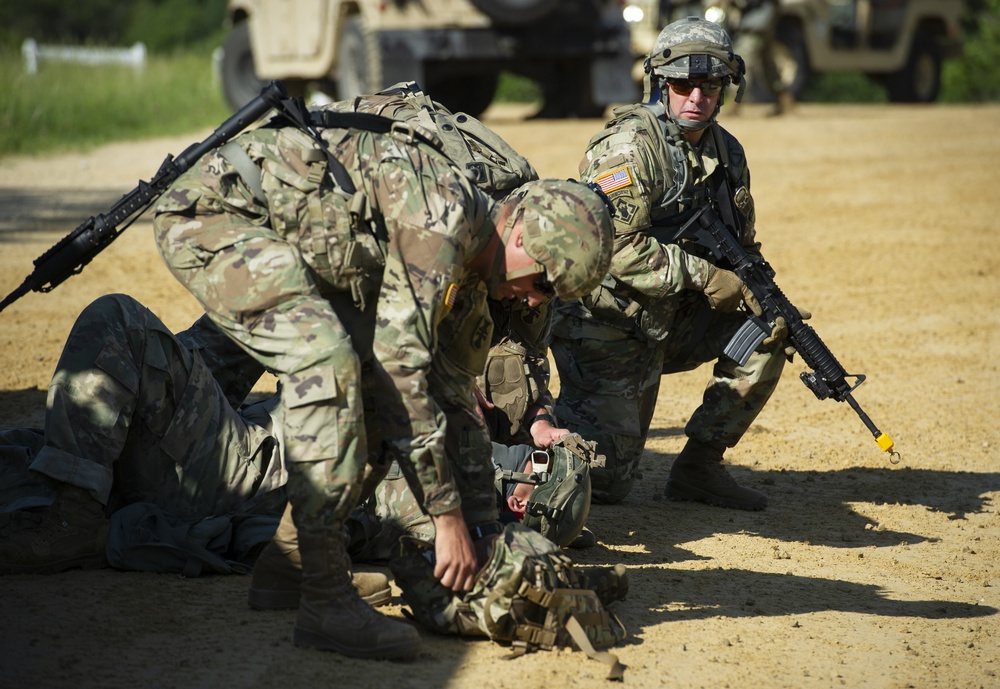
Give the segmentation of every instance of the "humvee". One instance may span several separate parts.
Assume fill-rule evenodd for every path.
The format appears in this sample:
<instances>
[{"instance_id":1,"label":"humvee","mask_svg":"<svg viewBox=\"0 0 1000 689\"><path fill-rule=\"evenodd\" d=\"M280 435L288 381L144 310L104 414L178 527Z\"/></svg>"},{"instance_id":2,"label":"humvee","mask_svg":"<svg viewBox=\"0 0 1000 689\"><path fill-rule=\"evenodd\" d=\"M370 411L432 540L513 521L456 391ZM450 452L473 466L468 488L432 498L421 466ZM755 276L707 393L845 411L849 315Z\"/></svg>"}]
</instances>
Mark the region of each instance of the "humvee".
<instances>
[{"instance_id":1,"label":"humvee","mask_svg":"<svg viewBox=\"0 0 1000 689\"><path fill-rule=\"evenodd\" d=\"M221 82L227 101L235 109L249 101L269 79L282 79L293 94L313 88L339 100L375 91L400 81L415 80L432 97L453 110L478 115L492 102L501 70L532 77L540 84L548 114L563 116L599 116L608 104L635 101L639 92L628 76L631 66L630 37L618 3L601 0L311 0L228 0L229 32L222 47Z\"/></svg>"},{"instance_id":2,"label":"humvee","mask_svg":"<svg viewBox=\"0 0 1000 689\"><path fill-rule=\"evenodd\" d=\"M800 95L811 74L835 71L860 71L885 88L892 102L934 102L939 92L943 59L961 55L960 19L963 9L963 0L779 0L775 56L782 79L793 95ZM658 31L669 22L692 13L723 23L730 32L738 31L740 6L747 0L707 0L703 2L660 0L630 0L623 12L630 20L633 54L637 57L644 56L651 49Z\"/></svg>"}]
</instances>

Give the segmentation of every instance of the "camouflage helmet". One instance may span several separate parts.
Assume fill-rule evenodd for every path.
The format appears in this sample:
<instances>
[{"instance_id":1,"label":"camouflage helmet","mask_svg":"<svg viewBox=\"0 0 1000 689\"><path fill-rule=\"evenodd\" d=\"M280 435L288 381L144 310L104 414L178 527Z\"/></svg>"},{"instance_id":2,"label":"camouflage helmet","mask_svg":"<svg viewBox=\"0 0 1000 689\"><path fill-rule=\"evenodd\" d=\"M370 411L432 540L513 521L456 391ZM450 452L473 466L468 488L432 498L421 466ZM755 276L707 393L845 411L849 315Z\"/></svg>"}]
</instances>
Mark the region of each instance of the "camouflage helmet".
<instances>
[{"instance_id":1,"label":"camouflage helmet","mask_svg":"<svg viewBox=\"0 0 1000 689\"><path fill-rule=\"evenodd\" d=\"M567 301L586 295L600 283L609 268L612 251L612 210L607 197L597 188L572 180L545 179L528 182L511 193L497 208L511 208L503 235L505 245L514 225L519 219L523 221L522 239L525 252L538 263L531 268L507 273L501 280L511 280L531 272L544 273L556 296Z\"/></svg>"},{"instance_id":2,"label":"camouflage helmet","mask_svg":"<svg viewBox=\"0 0 1000 689\"><path fill-rule=\"evenodd\" d=\"M745 73L745 66L742 58L735 54L732 41L725 29L719 24L694 16L673 22L662 29L644 63L645 70L661 78L729 77L734 84L739 84Z\"/></svg>"},{"instance_id":3,"label":"camouflage helmet","mask_svg":"<svg viewBox=\"0 0 1000 689\"><path fill-rule=\"evenodd\" d=\"M540 533L556 544L566 547L582 531L588 519L591 501L590 463L596 454L596 444L585 440L575 433L557 439L548 450L537 450L527 445L504 449L494 444L494 463L496 467L495 485L502 494L509 495L515 483L534 483L535 487L528 498L522 524ZM546 471L526 473L521 471L528 456L537 464L549 464Z\"/></svg>"}]
</instances>

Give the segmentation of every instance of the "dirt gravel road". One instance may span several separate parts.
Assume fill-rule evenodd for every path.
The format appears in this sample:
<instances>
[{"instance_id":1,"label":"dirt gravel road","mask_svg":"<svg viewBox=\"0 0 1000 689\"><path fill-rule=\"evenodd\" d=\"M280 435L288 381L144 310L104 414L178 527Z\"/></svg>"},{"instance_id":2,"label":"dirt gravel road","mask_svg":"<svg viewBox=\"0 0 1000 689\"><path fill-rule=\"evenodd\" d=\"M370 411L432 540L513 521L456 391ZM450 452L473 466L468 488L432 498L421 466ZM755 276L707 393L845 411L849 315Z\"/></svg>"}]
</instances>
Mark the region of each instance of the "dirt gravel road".
<instances>
[{"instance_id":1,"label":"dirt gravel road","mask_svg":"<svg viewBox=\"0 0 1000 689\"><path fill-rule=\"evenodd\" d=\"M663 385L640 480L625 505L594 507L590 523L601 544L577 558L585 563L628 565L633 586L629 598L615 607L630 635L618 651L630 686L946 689L1000 686L1000 525L996 516L1000 491L1000 247L997 192L1000 182L1000 107L802 106L788 118L769 118L752 106L723 122L745 143L751 165L763 249L790 300L813 312L812 324L848 370L869 376L855 396L877 424L894 437L903 462L892 466L848 406L818 399L796 379L802 364L791 365L770 404L740 446L730 453L735 476L771 495L767 511L748 513L660 500L667 469L683 442L682 426L699 399L708 371L673 376ZM294 613L256 614L245 605L246 577L181 577L100 570L48 576L9 576L0 581L0 687L317 687L595 687L605 685L603 667L574 652L539 653L508 662L501 645L424 635L425 651L409 663L364 662L294 648L289 641ZM106 292L130 292L158 312L171 327L184 328L199 310L161 265L144 218L85 269L51 294L29 294L0 314L0 421L4 428L41 423L45 388L72 320L89 301ZM32 260L88 216L98 212L202 133L186 138L115 144L88 153L0 160L0 293L14 289L29 271ZM587 139L600 128L600 121L527 121L514 109L496 109L486 120L549 176L573 176Z\"/></svg>"}]
</instances>

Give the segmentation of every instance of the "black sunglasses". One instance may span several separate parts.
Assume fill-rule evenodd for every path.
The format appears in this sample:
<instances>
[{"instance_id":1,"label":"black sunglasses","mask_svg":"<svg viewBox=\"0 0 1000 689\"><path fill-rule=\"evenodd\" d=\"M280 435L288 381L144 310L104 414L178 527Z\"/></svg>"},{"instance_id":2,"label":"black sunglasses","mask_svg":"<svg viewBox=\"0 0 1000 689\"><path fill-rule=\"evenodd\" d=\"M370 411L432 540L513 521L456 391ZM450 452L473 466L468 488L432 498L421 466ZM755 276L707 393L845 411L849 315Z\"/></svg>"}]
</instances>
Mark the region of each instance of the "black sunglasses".
<instances>
[{"instance_id":1,"label":"black sunglasses","mask_svg":"<svg viewBox=\"0 0 1000 689\"><path fill-rule=\"evenodd\" d=\"M548 280L547 276L543 275L535 279L533 286L534 290L540 293L546 297L550 298L555 296L555 290L553 284Z\"/></svg>"},{"instance_id":2,"label":"black sunglasses","mask_svg":"<svg viewBox=\"0 0 1000 689\"><path fill-rule=\"evenodd\" d=\"M722 79L697 80L668 78L666 81L670 89L679 95L684 96L690 95L695 88L701 89L702 93L707 96L712 96L720 93L724 85Z\"/></svg>"}]
</instances>

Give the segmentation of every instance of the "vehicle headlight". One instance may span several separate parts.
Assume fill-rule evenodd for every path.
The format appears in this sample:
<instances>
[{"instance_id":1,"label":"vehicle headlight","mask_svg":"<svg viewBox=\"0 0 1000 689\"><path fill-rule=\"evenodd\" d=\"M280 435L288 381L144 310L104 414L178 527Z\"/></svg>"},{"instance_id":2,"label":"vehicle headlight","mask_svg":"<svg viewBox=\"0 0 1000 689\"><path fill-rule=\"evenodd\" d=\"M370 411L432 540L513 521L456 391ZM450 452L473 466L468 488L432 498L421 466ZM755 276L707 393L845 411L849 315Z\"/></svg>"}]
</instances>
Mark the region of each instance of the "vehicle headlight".
<instances>
[{"instance_id":1,"label":"vehicle headlight","mask_svg":"<svg viewBox=\"0 0 1000 689\"><path fill-rule=\"evenodd\" d=\"M717 6L711 6L706 9L704 14L706 20L722 25L725 21L726 13L722 7Z\"/></svg>"},{"instance_id":2,"label":"vehicle headlight","mask_svg":"<svg viewBox=\"0 0 1000 689\"><path fill-rule=\"evenodd\" d=\"M623 9L622 13L625 21L631 23L640 23L644 18L644 12L642 8L635 5L626 5Z\"/></svg>"}]
</instances>

